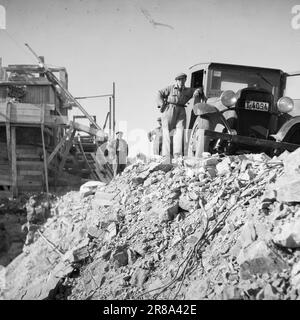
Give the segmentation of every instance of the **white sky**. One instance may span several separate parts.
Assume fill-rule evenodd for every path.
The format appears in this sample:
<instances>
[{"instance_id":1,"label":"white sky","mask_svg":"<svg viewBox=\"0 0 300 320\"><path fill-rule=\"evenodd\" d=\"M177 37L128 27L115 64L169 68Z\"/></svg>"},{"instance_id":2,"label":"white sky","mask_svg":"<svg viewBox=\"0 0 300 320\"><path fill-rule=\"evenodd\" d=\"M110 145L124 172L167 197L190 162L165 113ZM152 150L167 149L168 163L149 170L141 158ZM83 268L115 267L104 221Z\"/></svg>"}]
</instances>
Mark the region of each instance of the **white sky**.
<instances>
[{"instance_id":1,"label":"white sky","mask_svg":"<svg viewBox=\"0 0 300 320\"><path fill-rule=\"evenodd\" d=\"M47 63L51 65L65 66L69 74L69 90L75 96L112 93L112 82L116 82L116 92L117 128L125 129L131 152L143 151L148 154L150 148L144 133L156 126L156 119L159 114L155 101L157 90L173 82L174 75L179 72L186 72L191 65L200 62L211 61L279 68L285 71L300 70L300 30L295 30L291 27L292 7L300 2L291 0L209 0L37 0L0 0L0 4L6 7L7 32L18 42L13 41L6 33L0 30L0 54L4 64L36 63L35 59L22 44L27 41L39 55L44 55ZM82 100L83 105L89 113L97 115L97 121L102 127L108 107L108 99ZM170 26L155 26L148 20L151 19ZM148 13L152 18L147 18Z\"/></svg>"}]
</instances>

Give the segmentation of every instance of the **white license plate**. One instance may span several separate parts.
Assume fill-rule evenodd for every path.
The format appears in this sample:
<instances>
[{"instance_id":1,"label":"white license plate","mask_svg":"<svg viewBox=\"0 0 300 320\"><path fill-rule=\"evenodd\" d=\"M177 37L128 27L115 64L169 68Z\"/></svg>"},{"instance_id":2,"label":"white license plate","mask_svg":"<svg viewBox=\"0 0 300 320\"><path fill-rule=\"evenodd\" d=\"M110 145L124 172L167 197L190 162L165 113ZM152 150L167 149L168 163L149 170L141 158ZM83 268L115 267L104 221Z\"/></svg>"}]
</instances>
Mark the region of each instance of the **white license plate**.
<instances>
[{"instance_id":1,"label":"white license plate","mask_svg":"<svg viewBox=\"0 0 300 320\"><path fill-rule=\"evenodd\" d=\"M265 112L269 111L269 103L267 102L248 101L246 101L245 104L245 109L252 110L261 111L265 111Z\"/></svg>"}]
</instances>

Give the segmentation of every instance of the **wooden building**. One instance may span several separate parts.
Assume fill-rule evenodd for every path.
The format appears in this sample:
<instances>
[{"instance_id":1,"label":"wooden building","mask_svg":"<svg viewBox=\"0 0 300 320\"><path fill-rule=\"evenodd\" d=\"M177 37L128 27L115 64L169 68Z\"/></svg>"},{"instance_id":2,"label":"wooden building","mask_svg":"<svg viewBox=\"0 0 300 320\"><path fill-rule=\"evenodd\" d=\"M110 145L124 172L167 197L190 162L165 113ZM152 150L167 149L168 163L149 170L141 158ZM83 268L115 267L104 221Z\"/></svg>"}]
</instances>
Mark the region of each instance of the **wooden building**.
<instances>
[{"instance_id":1,"label":"wooden building","mask_svg":"<svg viewBox=\"0 0 300 320\"><path fill-rule=\"evenodd\" d=\"M95 135L97 131L68 120L68 111L74 106L74 102L69 99L62 88L49 81L42 68L37 65L9 65L3 68L0 59L0 192L15 195L25 192L48 191L48 186L55 186L61 177L67 156L72 145L76 130L82 130ZM64 89L68 89L68 76L65 68L48 68L59 80Z\"/></svg>"}]
</instances>

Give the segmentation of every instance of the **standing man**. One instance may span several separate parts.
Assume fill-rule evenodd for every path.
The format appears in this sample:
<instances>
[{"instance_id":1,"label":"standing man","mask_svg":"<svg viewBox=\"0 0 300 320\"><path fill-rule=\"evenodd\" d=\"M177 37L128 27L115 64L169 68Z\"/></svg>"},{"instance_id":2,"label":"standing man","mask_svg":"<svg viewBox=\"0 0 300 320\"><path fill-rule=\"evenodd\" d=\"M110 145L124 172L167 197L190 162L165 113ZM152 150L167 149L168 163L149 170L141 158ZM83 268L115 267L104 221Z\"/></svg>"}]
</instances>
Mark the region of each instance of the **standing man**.
<instances>
[{"instance_id":1,"label":"standing man","mask_svg":"<svg viewBox=\"0 0 300 320\"><path fill-rule=\"evenodd\" d=\"M162 155L166 157L168 162L171 162L170 145L170 131L175 130L173 141L173 153L175 158L183 154L182 148L183 146L183 136L186 125L186 112L185 110L186 104L191 98L200 95L200 89L188 88L184 86L187 78L187 74L181 73L175 77L175 84L169 86L163 89L158 91L158 107L162 113L162 132L163 136L162 149Z\"/></svg>"},{"instance_id":2,"label":"standing man","mask_svg":"<svg viewBox=\"0 0 300 320\"><path fill-rule=\"evenodd\" d=\"M116 139L112 140L109 144L107 148L109 153L111 153L113 161L114 177L118 174L123 172L126 166L127 162L128 150L128 146L127 142L123 139L122 140L123 134L124 133L120 131L116 133Z\"/></svg>"},{"instance_id":3,"label":"standing man","mask_svg":"<svg viewBox=\"0 0 300 320\"><path fill-rule=\"evenodd\" d=\"M162 149L162 124L160 116L157 120L159 125L158 127L148 133L148 138L150 142L152 142L154 137L153 147L153 151L154 155L161 155Z\"/></svg>"}]
</instances>

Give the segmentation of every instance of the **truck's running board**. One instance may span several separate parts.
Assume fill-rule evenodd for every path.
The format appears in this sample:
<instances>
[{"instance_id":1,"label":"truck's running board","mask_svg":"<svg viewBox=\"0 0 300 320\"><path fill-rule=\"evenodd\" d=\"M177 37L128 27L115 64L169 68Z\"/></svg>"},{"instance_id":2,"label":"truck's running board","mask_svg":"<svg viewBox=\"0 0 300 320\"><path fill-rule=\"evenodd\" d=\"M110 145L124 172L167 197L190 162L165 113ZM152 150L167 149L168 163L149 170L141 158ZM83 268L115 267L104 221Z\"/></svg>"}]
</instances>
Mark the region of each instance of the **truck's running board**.
<instances>
[{"instance_id":1,"label":"truck's running board","mask_svg":"<svg viewBox=\"0 0 300 320\"><path fill-rule=\"evenodd\" d=\"M299 147L300 147L300 145L284 142L279 142L271 140L262 139L256 138L237 135L231 135L226 133L222 133L214 131L209 130L205 130L204 134L207 136L214 138L241 144L250 145L268 148L277 149L284 149L289 151L293 151Z\"/></svg>"}]
</instances>

